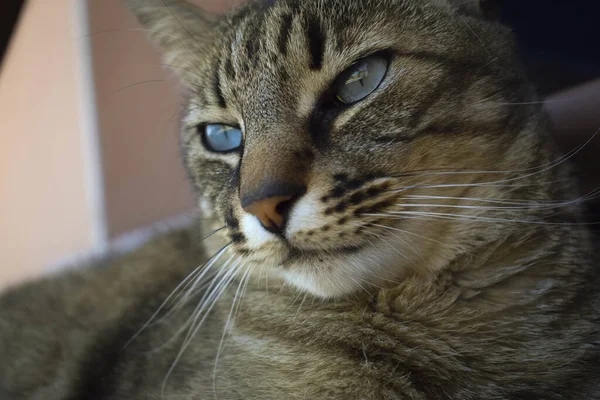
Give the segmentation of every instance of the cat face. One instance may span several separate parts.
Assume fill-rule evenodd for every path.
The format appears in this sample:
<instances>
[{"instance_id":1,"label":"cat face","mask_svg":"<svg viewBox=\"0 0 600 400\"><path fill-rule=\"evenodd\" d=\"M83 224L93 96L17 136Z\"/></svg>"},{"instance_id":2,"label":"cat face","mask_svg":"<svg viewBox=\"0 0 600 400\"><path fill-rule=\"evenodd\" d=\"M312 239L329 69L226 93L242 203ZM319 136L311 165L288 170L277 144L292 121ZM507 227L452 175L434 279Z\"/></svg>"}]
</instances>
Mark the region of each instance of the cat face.
<instances>
[{"instance_id":1,"label":"cat face","mask_svg":"<svg viewBox=\"0 0 600 400\"><path fill-rule=\"evenodd\" d=\"M458 253L493 239L504 227L500 220L514 217L513 211L471 206L468 199L503 201L517 196L536 197L522 188L503 190L497 182L512 179L508 171L521 171L535 164L541 140L528 129L530 108L512 109L510 103L527 101L531 96L513 55L510 34L502 27L480 17L474 0L461 10L452 0L312 0L251 3L222 18L211 18L183 1L129 1L188 89L187 112L182 124L181 140L185 163L205 213L221 219L232 248L246 263L281 275L292 285L323 297L333 297L400 279L406 273L432 273L444 267ZM500 222L493 229L480 218L494 218Z\"/></svg>"}]
</instances>

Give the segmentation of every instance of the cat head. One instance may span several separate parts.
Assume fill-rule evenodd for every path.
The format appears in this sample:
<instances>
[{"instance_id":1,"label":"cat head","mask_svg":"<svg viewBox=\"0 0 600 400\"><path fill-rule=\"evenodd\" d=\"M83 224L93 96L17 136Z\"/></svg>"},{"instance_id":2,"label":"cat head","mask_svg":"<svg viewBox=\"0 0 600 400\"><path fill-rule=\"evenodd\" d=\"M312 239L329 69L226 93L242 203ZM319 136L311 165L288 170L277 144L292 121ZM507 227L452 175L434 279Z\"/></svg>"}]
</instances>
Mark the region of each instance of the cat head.
<instances>
[{"instance_id":1,"label":"cat head","mask_svg":"<svg viewBox=\"0 0 600 400\"><path fill-rule=\"evenodd\" d=\"M233 250L245 263L277 273L296 287L327 298L399 280L404 274L437 272L458 255L503 237L514 225L501 222L523 217L524 211L498 205L548 196L543 188L530 186L532 180L521 172L543 164L545 141L537 128L538 106L513 107L513 103L530 101L533 97L516 59L510 31L489 19L484 2L473 0L294 0L251 2L219 18L181 0L127 0L130 6L187 90L187 107L181 130L181 144L186 165L204 211L220 219Z\"/></svg>"}]
</instances>

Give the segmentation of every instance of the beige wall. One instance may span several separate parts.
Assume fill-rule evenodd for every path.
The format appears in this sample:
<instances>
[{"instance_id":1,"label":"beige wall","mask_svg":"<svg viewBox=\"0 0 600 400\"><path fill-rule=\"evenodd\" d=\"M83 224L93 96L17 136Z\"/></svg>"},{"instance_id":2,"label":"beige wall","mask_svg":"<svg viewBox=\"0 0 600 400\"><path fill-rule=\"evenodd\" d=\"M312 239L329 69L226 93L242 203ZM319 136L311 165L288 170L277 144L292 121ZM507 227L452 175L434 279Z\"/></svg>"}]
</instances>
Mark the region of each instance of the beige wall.
<instances>
[{"instance_id":1,"label":"beige wall","mask_svg":"<svg viewBox=\"0 0 600 400\"><path fill-rule=\"evenodd\" d=\"M83 148L78 109L80 101L77 77L77 42L75 38L75 10L68 0L29 0L22 17L0 75L0 286L39 273L44 266L69 254L87 249L92 245L93 235L91 229L89 197L86 188Z\"/></svg>"}]
</instances>

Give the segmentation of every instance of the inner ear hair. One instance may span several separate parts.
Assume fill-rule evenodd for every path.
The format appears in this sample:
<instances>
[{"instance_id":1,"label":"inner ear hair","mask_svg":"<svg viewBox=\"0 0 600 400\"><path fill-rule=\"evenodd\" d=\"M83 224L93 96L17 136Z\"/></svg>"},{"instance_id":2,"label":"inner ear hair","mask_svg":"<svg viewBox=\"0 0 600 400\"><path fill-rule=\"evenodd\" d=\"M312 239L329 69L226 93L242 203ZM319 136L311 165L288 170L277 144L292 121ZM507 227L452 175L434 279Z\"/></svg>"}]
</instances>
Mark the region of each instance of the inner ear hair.
<instances>
[{"instance_id":1,"label":"inner ear hair","mask_svg":"<svg viewBox=\"0 0 600 400\"><path fill-rule=\"evenodd\" d=\"M211 39L214 26L218 19L216 15L209 14L197 6L184 0L122 0L125 5L148 32L149 39L164 55L165 60L176 67L172 70L185 81L187 77L185 71L191 68Z\"/></svg>"},{"instance_id":2,"label":"inner ear hair","mask_svg":"<svg viewBox=\"0 0 600 400\"><path fill-rule=\"evenodd\" d=\"M189 35L200 35L217 20L217 16L207 13L199 7L185 0L122 0L124 4L132 13L144 27L150 30L151 35L154 34L160 38L161 30L167 31L171 35L179 33L182 37L185 33Z\"/></svg>"}]
</instances>

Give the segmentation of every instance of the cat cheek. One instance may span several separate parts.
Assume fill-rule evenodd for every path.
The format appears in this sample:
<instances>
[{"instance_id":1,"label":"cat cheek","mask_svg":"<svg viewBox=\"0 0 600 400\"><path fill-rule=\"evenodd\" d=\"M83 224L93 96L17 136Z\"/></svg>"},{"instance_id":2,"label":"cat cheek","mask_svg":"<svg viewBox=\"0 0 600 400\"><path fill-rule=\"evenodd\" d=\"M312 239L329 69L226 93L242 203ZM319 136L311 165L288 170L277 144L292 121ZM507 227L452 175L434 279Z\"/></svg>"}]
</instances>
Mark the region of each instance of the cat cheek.
<instances>
[{"instance_id":1,"label":"cat cheek","mask_svg":"<svg viewBox=\"0 0 600 400\"><path fill-rule=\"evenodd\" d=\"M322 218L323 212L323 204L320 199L323 197L323 193L315 191L309 193L299 200L290 213L286 233L291 239L296 234L300 232L313 231L321 229L325 223Z\"/></svg>"},{"instance_id":2,"label":"cat cheek","mask_svg":"<svg viewBox=\"0 0 600 400\"><path fill-rule=\"evenodd\" d=\"M201 215L205 218L211 218L215 217L215 210L211 203L208 199L204 198L200 198L199 202L198 203Z\"/></svg>"}]
</instances>

